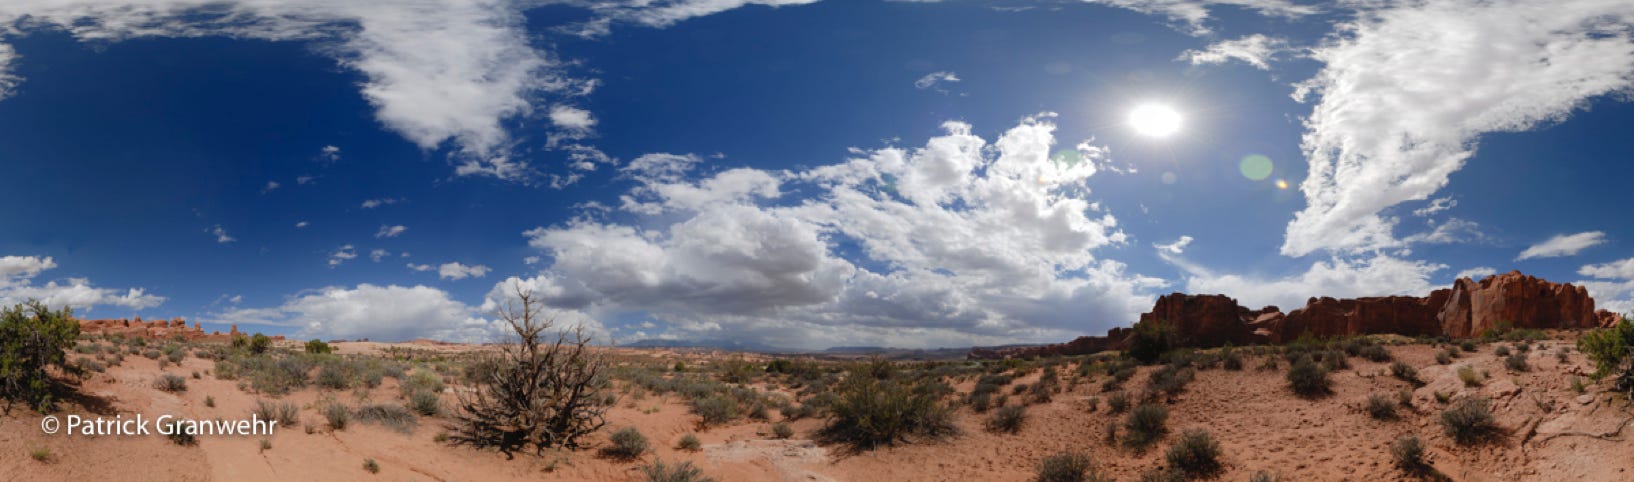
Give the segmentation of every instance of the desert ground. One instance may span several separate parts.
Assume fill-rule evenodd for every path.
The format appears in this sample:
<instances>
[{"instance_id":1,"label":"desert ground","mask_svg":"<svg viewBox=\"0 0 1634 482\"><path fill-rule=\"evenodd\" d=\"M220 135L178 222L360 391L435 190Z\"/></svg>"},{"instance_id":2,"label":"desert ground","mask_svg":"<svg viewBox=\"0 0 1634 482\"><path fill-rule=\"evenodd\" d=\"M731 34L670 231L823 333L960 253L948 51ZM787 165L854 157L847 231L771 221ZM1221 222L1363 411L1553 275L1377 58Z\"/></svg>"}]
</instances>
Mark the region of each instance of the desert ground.
<instances>
[{"instance_id":1,"label":"desert ground","mask_svg":"<svg viewBox=\"0 0 1634 482\"><path fill-rule=\"evenodd\" d=\"M284 394L269 393L245 368L222 374L225 344L150 341L133 348L130 341L85 335L69 358L104 361L76 384L54 414L110 417L169 414L201 420L247 418L260 400L295 405L299 422L268 437L204 434L186 446L159 435L119 436L46 435L40 428L42 414L19 405L0 420L0 480L648 480L641 468L655 461L691 463L713 480L849 481L902 480L1033 480L1044 457L1063 452L1084 452L1104 480L1159 480L1167 449L1188 429L1205 429L1218 444L1220 468L1206 475L1211 480L1394 480L1415 478L1477 481L1634 479L1634 441L1628 440L1634 415L1626 396L1587 376L1594 368L1573 346L1576 331L1553 331L1537 341L1475 341L1467 344L1390 336L1349 339L1384 349L1390 361L1344 355L1338 341L1316 351L1346 361L1330 372L1331 393L1310 397L1297 395L1288 387L1289 356L1272 346L1231 349L1242 365L1228 370L1219 350L1199 351L1164 365L1137 366L1120 384L1111 373L1126 365L1115 354L1027 360L894 361L896 369L953 387L939 399L952 408L955 435L908 437L895 444L859 447L819 437L828 419L817 400L851 369L869 362L677 349L599 349L611 368L607 422L578 449L514 454L448 444L446 437L459 390L469 390L461 375L464 360L493 347L423 343L337 342L325 361L386 368L382 377L361 376L325 388L317 368ZM320 411L326 406L406 405L408 384L423 372L440 381L437 415L416 415L407 423L370 423L357 416L338 428ZM1440 415L1451 406L1474 397L1488 399L1499 431L1475 444L1460 444L1445 432ZM1124 425L1130 410L1110 407L1119 392L1167 409L1166 431L1143 450L1128 447ZM1393 463L1391 444L1407 434L1421 438L1429 469L1408 473ZM728 390L749 401L706 427L691 397L723 396ZM610 434L633 426L649 443L635 456L612 456ZM1002 406L1022 407L1022 422L1013 433L989 425ZM300 343L280 341L262 358L306 358ZM990 385L1011 377L979 408L970 395L984 377ZM1368 397L1406 402L1379 419L1369 414ZM1177 388L1156 390L1153 373L1187 373ZM165 373L185 378L185 390L168 391L155 386ZM176 364L169 355L145 356L170 342L182 355ZM1416 382L1392 373L1397 361L1416 370ZM694 450L677 447L689 433L700 442ZM1525 361L1524 370L1505 365L1515 352ZM1463 366L1478 379L1466 384L1458 372ZM1117 425L1116 439L1108 441L1108 425ZM1044 376L1056 379L1034 390ZM779 435L778 423L793 430Z\"/></svg>"}]
</instances>

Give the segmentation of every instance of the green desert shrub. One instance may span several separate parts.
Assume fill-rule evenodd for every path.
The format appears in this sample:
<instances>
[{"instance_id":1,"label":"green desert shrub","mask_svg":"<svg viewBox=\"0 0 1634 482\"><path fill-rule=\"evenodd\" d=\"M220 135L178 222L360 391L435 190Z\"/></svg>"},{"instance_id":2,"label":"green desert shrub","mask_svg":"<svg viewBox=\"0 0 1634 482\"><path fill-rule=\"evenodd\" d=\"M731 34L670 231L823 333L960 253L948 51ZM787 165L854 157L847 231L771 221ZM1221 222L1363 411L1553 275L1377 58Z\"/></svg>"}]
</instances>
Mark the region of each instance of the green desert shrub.
<instances>
[{"instance_id":1,"label":"green desert shrub","mask_svg":"<svg viewBox=\"0 0 1634 482\"><path fill-rule=\"evenodd\" d=\"M1511 354L1509 347L1500 345L1494 349L1494 354L1499 357L1505 357Z\"/></svg>"},{"instance_id":2,"label":"green desert shrub","mask_svg":"<svg viewBox=\"0 0 1634 482\"><path fill-rule=\"evenodd\" d=\"M1452 360L1455 356L1451 354L1457 352L1450 350L1446 350L1438 351L1435 356L1436 364L1445 365L1450 364Z\"/></svg>"},{"instance_id":3,"label":"green desert shrub","mask_svg":"<svg viewBox=\"0 0 1634 482\"><path fill-rule=\"evenodd\" d=\"M1472 387L1479 386L1484 383L1484 377L1470 365L1462 365L1457 370L1457 374L1462 383L1467 387Z\"/></svg>"},{"instance_id":4,"label":"green desert shrub","mask_svg":"<svg viewBox=\"0 0 1634 482\"><path fill-rule=\"evenodd\" d=\"M1168 416L1168 410L1160 405L1142 404L1130 412L1124 422L1124 443L1131 448L1142 449L1148 447L1164 436L1167 432L1166 423Z\"/></svg>"},{"instance_id":5,"label":"green desert shrub","mask_svg":"<svg viewBox=\"0 0 1634 482\"><path fill-rule=\"evenodd\" d=\"M1308 358L1302 358L1291 365L1286 375L1290 387L1296 394L1306 397L1316 397L1330 393L1330 383L1327 370L1323 368Z\"/></svg>"},{"instance_id":6,"label":"green desert shrub","mask_svg":"<svg viewBox=\"0 0 1634 482\"><path fill-rule=\"evenodd\" d=\"M1463 352L1473 352L1477 351L1478 347L1475 341L1471 340L1464 340L1460 342L1459 347Z\"/></svg>"},{"instance_id":7,"label":"green desert shrub","mask_svg":"<svg viewBox=\"0 0 1634 482\"><path fill-rule=\"evenodd\" d=\"M1114 414L1118 414L1122 413L1129 408L1130 402L1130 398L1126 392L1119 391L1111 393L1107 397L1107 402L1109 410Z\"/></svg>"},{"instance_id":8,"label":"green desert shrub","mask_svg":"<svg viewBox=\"0 0 1634 482\"><path fill-rule=\"evenodd\" d=\"M1234 371L1239 371L1243 369L1244 363L1241 355L1233 351L1227 351L1222 356L1222 365L1224 369Z\"/></svg>"},{"instance_id":9,"label":"green desert shrub","mask_svg":"<svg viewBox=\"0 0 1634 482\"><path fill-rule=\"evenodd\" d=\"M315 382L319 387L336 390L342 390L350 388L350 376L342 365L338 363L327 363L320 368L315 378Z\"/></svg>"},{"instance_id":10,"label":"green desert shrub","mask_svg":"<svg viewBox=\"0 0 1634 482\"><path fill-rule=\"evenodd\" d=\"M1223 468L1219 459L1221 452L1218 442L1214 440L1206 430L1196 429L1188 429L1182 433L1180 437L1168 450L1165 457L1171 470L1177 471L1194 478L1209 478L1219 473Z\"/></svg>"},{"instance_id":11,"label":"green desert shrub","mask_svg":"<svg viewBox=\"0 0 1634 482\"><path fill-rule=\"evenodd\" d=\"M1505 367L1512 371L1523 372L1529 370L1530 367L1525 353L1515 353L1505 358Z\"/></svg>"},{"instance_id":12,"label":"green desert shrub","mask_svg":"<svg viewBox=\"0 0 1634 482\"><path fill-rule=\"evenodd\" d=\"M423 416L433 417L439 415L441 409L440 398L436 393L424 390L417 390L411 395L408 404L413 411Z\"/></svg>"},{"instance_id":13,"label":"green desert shrub","mask_svg":"<svg viewBox=\"0 0 1634 482\"><path fill-rule=\"evenodd\" d=\"M862 448L906 442L913 436L938 438L958 433L952 421L952 410L939 399L932 384L925 380L910 382L899 375L882 378L869 372L879 372L865 367L849 375L836 390L838 397L829 408L831 417L821 434L824 438Z\"/></svg>"},{"instance_id":14,"label":"green desert shrub","mask_svg":"<svg viewBox=\"0 0 1634 482\"><path fill-rule=\"evenodd\" d=\"M313 339L305 343L305 352L311 354L328 354L332 352L332 349L329 344L319 339Z\"/></svg>"},{"instance_id":15,"label":"green desert shrub","mask_svg":"<svg viewBox=\"0 0 1634 482\"><path fill-rule=\"evenodd\" d=\"M1365 359L1375 362L1386 362L1394 359L1385 347L1380 345L1368 345L1363 347L1359 350L1358 355Z\"/></svg>"},{"instance_id":16,"label":"green desert shrub","mask_svg":"<svg viewBox=\"0 0 1634 482\"><path fill-rule=\"evenodd\" d=\"M741 416L741 411L737 399L723 394L717 394L691 400L691 411L700 417L700 423L704 426L714 426L724 424Z\"/></svg>"},{"instance_id":17,"label":"green desert shrub","mask_svg":"<svg viewBox=\"0 0 1634 482\"><path fill-rule=\"evenodd\" d=\"M633 427L627 427L614 432L610 437L611 445L603 449L602 453L608 457L625 460L632 460L649 451L648 439Z\"/></svg>"},{"instance_id":18,"label":"green desert shrub","mask_svg":"<svg viewBox=\"0 0 1634 482\"><path fill-rule=\"evenodd\" d=\"M256 355L265 354L270 347L272 339L265 335L260 333L256 333L249 338L247 348L250 353Z\"/></svg>"},{"instance_id":19,"label":"green desert shrub","mask_svg":"<svg viewBox=\"0 0 1634 482\"><path fill-rule=\"evenodd\" d=\"M400 432L410 432L417 422L415 415L405 406L394 404L370 404L359 406L353 413L359 421L384 426Z\"/></svg>"},{"instance_id":20,"label":"green desert shrub","mask_svg":"<svg viewBox=\"0 0 1634 482\"><path fill-rule=\"evenodd\" d=\"M1390 366L1390 372L1392 376L1415 385L1423 384L1418 376L1416 368L1402 361L1395 361Z\"/></svg>"},{"instance_id":21,"label":"green desert shrub","mask_svg":"<svg viewBox=\"0 0 1634 482\"><path fill-rule=\"evenodd\" d=\"M1166 365L1150 373L1147 387L1150 391L1163 393L1172 397L1184 391L1186 385L1194 379L1194 372L1192 368L1175 365Z\"/></svg>"},{"instance_id":22,"label":"green desert shrub","mask_svg":"<svg viewBox=\"0 0 1634 482\"><path fill-rule=\"evenodd\" d=\"M1175 347L1177 334L1175 329L1169 323L1156 319L1136 323L1133 328L1133 333L1129 339L1129 346L1126 352L1129 356L1144 364L1155 363L1165 353Z\"/></svg>"},{"instance_id":23,"label":"green desert shrub","mask_svg":"<svg viewBox=\"0 0 1634 482\"><path fill-rule=\"evenodd\" d=\"M681 450L695 452L701 450L701 443L695 434L688 433L679 440L676 447Z\"/></svg>"},{"instance_id":24,"label":"green desert shrub","mask_svg":"<svg viewBox=\"0 0 1634 482\"><path fill-rule=\"evenodd\" d=\"M1592 330L1582 335L1577 342L1578 350L1596 365L1595 377L1602 377L1612 373L1625 370L1634 355L1634 321L1626 318L1610 328Z\"/></svg>"},{"instance_id":25,"label":"green desert shrub","mask_svg":"<svg viewBox=\"0 0 1634 482\"><path fill-rule=\"evenodd\" d=\"M1390 451L1394 465L1401 470L1410 474L1421 474L1428 471L1429 466L1424 459L1425 450L1422 441L1415 435L1408 435L1400 438L1391 444Z\"/></svg>"},{"instance_id":26,"label":"green desert shrub","mask_svg":"<svg viewBox=\"0 0 1634 482\"><path fill-rule=\"evenodd\" d=\"M170 392L178 392L187 391L186 378L179 375L171 374L162 374L154 380L153 385L158 390Z\"/></svg>"},{"instance_id":27,"label":"green desert shrub","mask_svg":"<svg viewBox=\"0 0 1634 482\"><path fill-rule=\"evenodd\" d=\"M1373 419L1386 420L1394 419L1396 416L1397 403L1389 397L1382 394L1375 393L1368 396L1365 406L1366 411Z\"/></svg>"},{"instance_id":28,"label":"green desert shrub","mask_svg":"<svg viewBox=\"0 0 1634 482\"><path fill-rule=\"evenodd\" d=\"M1025 406L1007 406L995 410L985 423L986 429L992 432L1014 434L1019 433L1024 424L1027 417Z\"/></svg>"},{"instance_id":29,"label":"green desert shrub","mask_svg":"<svg viewBox=\"0 0 1634 482\"><path fill-rule=\"evenodd\" d=\"M1441 413L1441 423L1447 435L1460 444L1468 445L1484 441L1496 436L1500 432L1491 411L1491 402L1483 398L1465 398Z\"/></svg>"},{"instance_id":30,"label":"green desert shrub","mask_svg":"<svg viewBox=\"0 0 1634 482\"><path fill-rule=\"evenodd\" d=\"M185 427L189 426L188 421L178 418L173 418L166 423L162 431L169 440L178 445L185 446L197 445L196 435L188 432Z\"/></svg>"},{"instance_id":31,"label":"green desert shrub","mask_svg":"<svg viewBox=\"0 0 1634 482\"><path fill-rule=\"evenodd\" d=\"M252 410L252 415L261 420L278 421L281 426L290 427L298 423L299 406L291 402L277 402L258 398Z\"/></svg>"},{"instance_id":32,"label":"green desert shrub","mask_svg":"<svg viewBox=\"0 0 1634 482\"><path fill-rule=\"evenodd\" d=\"M1100 475L1093 466L1089 454L1081 452L1062 452L1047 457L1039 463L1034 481L1039 482L1104 482L1108 479Z\"/></svg>"},{"instance_id":33,"label":"green desert shrub","mask_svg":"<svg viewBox=\"0 0 1634 482\"><path fill-rule=\"evenodd\" d=\"M339 403L326 403L319 410L324 417L331 428L335 430L344 430L347 426L351 418L351 411L346 405Z\"/></svg>"},{"instance_id":34,"label":"green desert shrub","mask_svg":"<svg viewBox=\"0 0 1634 482\"><path fill-rule=\"evenodd\" d=\"M374 459L370 458L371 459L365 459L363 466L364 469L372 474L377 474L380 470L380 466Z\"/></svg>"},{"instance_id":35,"label":"green desert shrub","mask_svg":"<svg viewBox=\"0 0 1634 482\"><path fill-rule=\"evenodd\" d=\"M771 427L774 436L779 439L790 439L794 434L793 429L785 423L776 423Z\"/></svg>"},{"instance_id":36,"label":"green desert shrub","mask_svg":"<svg viewBox=\"0 0 1634 482\"><path fill-rule=\"evenodd\" d=\"M666 464L662 459L655 459L651 464L645 465L640 468L641 477L644 482L714 482L715 479L705 476L700 469L696 467L688 460L673 464Z\"/></svg>"}]
</instances>

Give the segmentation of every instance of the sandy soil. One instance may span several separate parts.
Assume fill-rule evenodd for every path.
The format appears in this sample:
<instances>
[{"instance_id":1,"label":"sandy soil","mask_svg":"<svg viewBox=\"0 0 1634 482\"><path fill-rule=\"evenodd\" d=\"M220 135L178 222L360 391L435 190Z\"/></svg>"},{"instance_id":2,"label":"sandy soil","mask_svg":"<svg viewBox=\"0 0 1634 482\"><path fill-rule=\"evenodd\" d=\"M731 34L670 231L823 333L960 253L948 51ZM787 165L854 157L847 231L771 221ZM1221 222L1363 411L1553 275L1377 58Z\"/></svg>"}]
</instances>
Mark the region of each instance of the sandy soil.
<instances>
[{"instance_id":1,"label":"sandy soil","mask_svg":"<svg viewBox=\"0 0 1634 482\"><path fill-rule=\"evenodd\" d=\"M517 457L436 443L443 419L425 418L408 434L355 422L342 431L328 431L312 404L326 394L356 405L365 395L355 391L321 392L313 387L281 398L302 405L300 427L279 427L266 451L254 436L200 436L197 446L179 447L160 435L87 437L42 434L39 415L19 408L0 420L0 480L638 480L638 466L654 457L669 461L689 460L718 480L824 481L925 480L1021 481L1031 478L1040 459L1063 450L1087 450L1104 473L1126 481L1163 464L1162 452L1182 429L1207 428L1221 443L1227 470L1217 480L1245 480L1258 470L1280 474L1284 480L1397 480L1406 476L1391 465L1388 445L1401 435L1416 434L1426 442L1433 467L1454 480L1634 480L1634 444L1629 427L1634 418L1628 402L1591 385L1584 396L1571 391L1571 376L1591 369L1575 349L1563 365L1553 353L1568 341L1547 341L1530 351L1531 371L1508 372L1488 344L1445 367L1434 362L1435 348L1423 345L1391 346L1394 356L1417 367L1424 385L1418 388L1387 375L1387 364L1351 358L1352 368L1333 373L1334 395L1312 401L1295 396L1285 387L1284 370L1260 373L1251 357L1245 371L1204 370L1170 406L1169 438L1141 454L1104 442L1105 425L1121 420L1102 404L1091 412L1087 400L1100 394L1100 373L1047 403L1031 406L1024 430L1013 436L983 431L984 416L960 409L958 422L965 433L949 440L852 453L809 441L822 420L794 421L795 438L777 441L770 433L771 422L743 421L697 433L705 448L695 453L672 448L684 434L695 432L697 419L676 395L622 400L592 444L602 444L613 430L634 425L651 440L654 452L634 462L600 458L594 450ZM123 365L86 380L62 413L102 417L172 414L198 419L245 419L258 396L237 389L237 382L190 377L213 367L213 361L190 358L161 372L154 360L129 355ZM1437 391L1456 398L1473 395L1490 397L1506 434L1499 443L1460 447L1441 432ZM1394 422L1373 420L1361 408L1369 393L1393 394L1404 388L1414 391L1413 409ZM188 390L174 395L150 386L162 372L188 376ZM1467 364L1490 374L1484 386L1464 387L1454 368ZM667 359L722 356L669 350L625 350L621 353ZM398 403L396 380L390 378L366 395L368 401ZM378 343L340 343L341 353L376 354L395 345ZM472 347L402 343L423 350L468 350ZM1152 368L1144 367L1125 387L1138 390ZM46 462L35 461L29 453L43 446L53 454ZM374 475L362 469L364 459L375 459L382 470Z\"/></svg>"}]
</instances>

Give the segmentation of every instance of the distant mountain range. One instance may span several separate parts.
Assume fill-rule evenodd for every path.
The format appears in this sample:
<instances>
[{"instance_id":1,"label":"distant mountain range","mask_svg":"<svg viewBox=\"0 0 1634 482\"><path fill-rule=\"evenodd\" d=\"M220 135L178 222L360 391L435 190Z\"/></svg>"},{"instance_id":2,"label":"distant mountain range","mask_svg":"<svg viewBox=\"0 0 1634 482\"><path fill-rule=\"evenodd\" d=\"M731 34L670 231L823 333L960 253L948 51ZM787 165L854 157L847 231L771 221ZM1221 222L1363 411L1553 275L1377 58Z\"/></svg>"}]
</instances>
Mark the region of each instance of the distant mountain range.
<instances>
[{"instance_id":1,"label":"distant mountain range","mask_svg":"<svg viewBox=\"0 0 1634 482\"><path fill-rule=\"evenodd\" d=\"M975 348L991 350L1015 349L1039 346L1036 344L1017 344L983 347L949 347L930 349L917 349L877 346L847 346L833 347L822 350L803 350L732 340L694 339L644 339L617 345L621 347L640 348L694 348L763 353L770 354L799 354L844 357L879 356L894 359L955 359L964 358Z\"/></svg>"}]
</instances>

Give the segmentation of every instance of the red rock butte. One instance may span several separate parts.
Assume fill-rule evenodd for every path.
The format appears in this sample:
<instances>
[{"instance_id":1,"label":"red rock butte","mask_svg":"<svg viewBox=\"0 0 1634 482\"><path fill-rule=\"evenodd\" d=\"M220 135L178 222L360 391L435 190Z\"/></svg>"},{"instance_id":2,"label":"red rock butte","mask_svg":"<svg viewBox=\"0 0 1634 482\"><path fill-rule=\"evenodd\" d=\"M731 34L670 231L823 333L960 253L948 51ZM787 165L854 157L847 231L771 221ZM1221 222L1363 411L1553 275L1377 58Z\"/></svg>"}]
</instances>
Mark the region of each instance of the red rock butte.
<instances>
[{"instance_id":1,"label":"red rock butte","mask_svg":"<svg viewBox=\"0 0 1634 482\"><path fill-rule=\"evenodd\" d=\"M107 319L79 320L81 333L89 335L106 335L119 334L129 337L138 337L158 339L168 339L180 336L189 341L228 341L233 336L240 334L235 323L227 335L217 331L205 333L200 324L196 322L189 328L185 320L179 317L168 320L144 321L139 315L133 319ZM284 340L283 336L276 335L269 337L275 340Z\"/></svg>"},{"instance_id":2,"label":"red rock butte","mask_svg":"<svg viewBox=\"0 0 1634 482\"><path fill-rule=\"evenodd\" d=\"M1159 321L1173 325L1180 345L1203 348L1226 345L1279 344L1289 342L1307 334L1317 337L1380 334L1466 338L1503 327L1522 329L1578 329L1613 326L1623 317L1607 310L1595 310L1595 303L1584 287L1555 283L1513 271L1476 281L1468 277L1457 280L1451 288L1435 290L1425 297L1395 296L1337 299L1329 297L1310 298L1304 307L1285 314L1275 305L1253 310L1239 305L1235 299L1222 295L1196 295L1177 293L1160 296L1151 311L1140 316L1140 322ZM1105 336L1084 336L1067 343L1003 349L972 349L971 358L998 358L1085 354L1124 348L1132 332L1131 328L1114 328Z\"/></svg>"}]
</instances>

